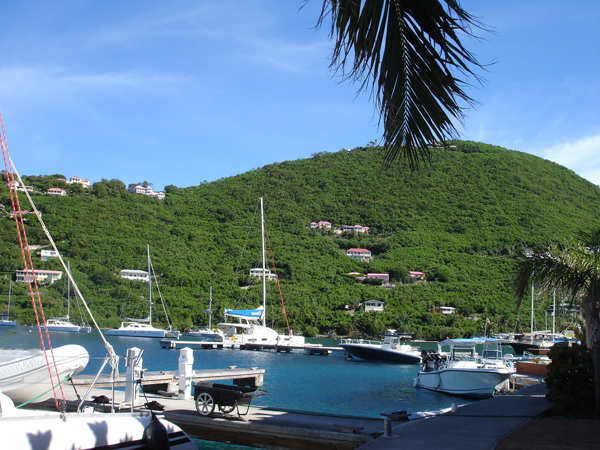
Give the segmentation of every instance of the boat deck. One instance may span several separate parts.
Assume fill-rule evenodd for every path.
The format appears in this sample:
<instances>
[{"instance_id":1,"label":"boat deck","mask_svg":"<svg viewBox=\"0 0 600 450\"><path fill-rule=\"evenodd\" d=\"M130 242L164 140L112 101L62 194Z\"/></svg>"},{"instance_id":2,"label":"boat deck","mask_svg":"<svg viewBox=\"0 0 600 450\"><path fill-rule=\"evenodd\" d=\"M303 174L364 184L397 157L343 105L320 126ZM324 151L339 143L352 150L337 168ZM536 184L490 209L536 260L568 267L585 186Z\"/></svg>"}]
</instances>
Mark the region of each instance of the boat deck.
<instances>
[{"instance_id":1,"label":"boat deck","mask_svg":"<svg viewBox=\"0 0 600 450\"><path fill-rule=\"evenodd\" d=\"M345 350L340 347L324 347L320 344L286 345L248 344L238 344L204 341L186 341L166 339L160 341L161 347L167 349L176 349L186 347L197 349L229 349L252 350L270 350L278 352L291 352L295 350L300 350L312 355L345 354Z\"/></svg>"}]
</instances>

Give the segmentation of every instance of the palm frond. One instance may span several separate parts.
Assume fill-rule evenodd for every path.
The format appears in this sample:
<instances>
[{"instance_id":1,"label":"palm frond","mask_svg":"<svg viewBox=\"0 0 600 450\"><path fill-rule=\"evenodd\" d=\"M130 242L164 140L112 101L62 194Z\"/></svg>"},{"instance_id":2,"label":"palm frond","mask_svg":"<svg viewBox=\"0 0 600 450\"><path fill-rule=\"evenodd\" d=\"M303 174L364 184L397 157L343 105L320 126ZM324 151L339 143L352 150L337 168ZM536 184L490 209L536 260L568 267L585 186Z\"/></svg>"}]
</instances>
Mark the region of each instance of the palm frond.
<instances>
[{"instance_id":1,"label":"palm frond","mask_svg":"<svg viewBox=\"0 0 600 450\"><path fill-rule=\"evenodd\" d=\"M404 161L416 169L421 164L430 162L431 154L430 145L435 142L443 142L458 135L452 117L461 123L465 116L460 101L472 106L475 102L463 90L468 83L460 79L473 77L483 82L473 69L483 67L461 42L461 37L475 37L471 29L490 30L463 9L457 0L324 0L319 26L330 13L332 21L330 36L335 41L330 68L343 79L360 83L358 92L369 89L383 126L384 162L387 167L398 161Z\"/></svg>"}]
</instances>

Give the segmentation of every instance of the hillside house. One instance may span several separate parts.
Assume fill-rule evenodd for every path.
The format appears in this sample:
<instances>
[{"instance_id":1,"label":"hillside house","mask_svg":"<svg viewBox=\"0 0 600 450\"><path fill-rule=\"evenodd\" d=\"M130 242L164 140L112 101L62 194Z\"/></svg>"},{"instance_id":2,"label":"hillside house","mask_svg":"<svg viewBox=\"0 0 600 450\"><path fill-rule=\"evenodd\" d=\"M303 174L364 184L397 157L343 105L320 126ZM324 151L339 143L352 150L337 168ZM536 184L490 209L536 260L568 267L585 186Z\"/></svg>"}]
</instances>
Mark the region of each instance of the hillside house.
<instances>
[{"instance_id":1,"label":"hillside house","mask_svg":"<svg viewBox=\"0 0 600 450\"><path fill-rule=\"evenodd\" d=\"M455 313L456 308L452 307L442 306L440 306L440 312L445 315L450 315Z\"/></svg>"},{"instance_id":2,"label":"hillside house","mask_svg":"<svg viewBox=\"0 0 600 450\"><path fill-rule=\"evenodd\" d=\"M362 261L370 261L372 258L372 253L370 250L366 249L354 248L349 248L345 253L345 255L353 259L359 260Z\"/></svg>"},{"instance_id":3,"label":"hillside house","mask_svg":"<svg viewBox=\"0 0 600 450\"><path fill-rule=\"evenodd\" d=\"M53 259L58 258L59 255L57 251L51 250L41 250L40 252L40 256L42 261L45 261Z\"/></svg>"},{"instance_id":4,"label":"hillside house","mask_svg":"<svg viewBox=\"0 0 600 450\"><path fill-rule=\"evenodd\" d=\"M310 222L312 223L308 226L312 229L314 229L318 228L318 223L316 222Z\"/></svg>"},{"instance_id":5,"label":"hillside house","mask_svg":"<svg viewBox=\"0 0 600 450\"><path fill-rule=\"evenodd\" d=\"M149 277L148 272L141 270L137 270L125 269L120 271L120 276L123 278L129 279L135 281L143 281L147 282L149 281Z\"/></svg>"},{"instance_id":6,"label":"hillside house","mask_svg":"<svg viewBox=\"0 0 600 450\"><path fill-rule=\"evenodd\" d=\"M154 197L160 200L164 200L165 196L165 192L154 192L152 187L150 186L145 187L141 185L137 185L133 188L133 192L137 194L146 195Z\"/></svg>"},{"instance_id":7,"label":"hillside house","mask_svg":"<svg viewBox=\"0 0 600 450\"><path fill-rule=\"evenodd\" d=\"M68 182L70 184L81 184L86 188L90 186L90 181L87 179L81 179L80 177L76 176L71 176Z\"/></svg>"},{"instance_id":8,"label":"hillside house","mask_svg":"<svg viewBox=\"0 0 600 450\"><path fill-rule=\"evenodd\" d=\"M365 279L374 279L381 280L385 283L389 283L390 278L388 273L368 273L365 275Z\"/></svg>"},{"instance_id":9,"label":"hillside house","mask_svg":"<svg viewBox=\"0 0 600 450\"><path fill-rule=\"evenodd\" d=\"M16 180L8 182L9 191L11 189L13 190L25 192L33 192L34 190L35 189L31 186L26 186L22 185Z\"/></svg>"},{"instance_id":10,"label":"hillside house","mask_svg":"<svg viewBox=\"0 0 600 450\"><path fill-rule=\"evenodd\" d=\"M33 272L30 269L26 270L17 270L16 275L15 282L23 282L27 283L28 281L32 280L32 276L35 275L36 280L38 283L45 282L52 284L61 279L62 275L62 271L44 270L34 270Z\"/></svg>"},{"instance_id":11,"label":"hillside house","mask_svg":"<svg viewBox=\"0 0 600 450\"><path fill-rule=\"evenodd\" d=\"M417 280L425 280L425 273L423 272L413 271L409 271L409 276Z\"/></svg>"},{"instance_id":12,"label":"hillside house","mask_svg":"<svg viewBox=\"0 0 600 450\"><path fill-rule=\"evenodd\" d=\"M368 234L369 232L369 227L358 225L354 225L350 226L346 225L342 225L341 230L342 233L346 232L352 234Z\"/></svg>"},{"instance_id":13,"label":"hillside house","mask_svg":"<svg viewBox=\"0 0 600 450\"><path fill-rule=\"evenodd\" d=\"M320 228L331 229L332 224L330 222L326 221L319 221L318 224L318 228Z\"/></svg>"},{"instance_id":14,"label":"hillside house","mask_svg":"<svg viewBox=\"0 0 600 450\"><path fill-rule=\"evenodd\" d=\"M49 188L47 192L48 195L60 196L64 196L67 195L66 191L60 188Z\"/></svg>"},{"instance_id":15,"label":"hillside house","mask_svg":"<svg viewBox=\"0 0 600 450\"><path fill-rule=\"evenodd\" d=\"M384 310L384 302L377 300L372 299L361 303L359 306L364 306L365 313L366 312L372 311L377 312L383 312Z\"/></svg>"},{"instance_id":16,"label":"hillside house","mask_svg":"<svg viewBox=\"0 0 600 450\"><path fill-rule=\"evenodd\" d=\"M255 268L250 270L250 276L253 277L258 277L262 279L263 275L263 269L261 268ZM268 269L264 269L264 272L266 280L269 281L276 280L277 276Z\"/></svg>"}]
</instances>

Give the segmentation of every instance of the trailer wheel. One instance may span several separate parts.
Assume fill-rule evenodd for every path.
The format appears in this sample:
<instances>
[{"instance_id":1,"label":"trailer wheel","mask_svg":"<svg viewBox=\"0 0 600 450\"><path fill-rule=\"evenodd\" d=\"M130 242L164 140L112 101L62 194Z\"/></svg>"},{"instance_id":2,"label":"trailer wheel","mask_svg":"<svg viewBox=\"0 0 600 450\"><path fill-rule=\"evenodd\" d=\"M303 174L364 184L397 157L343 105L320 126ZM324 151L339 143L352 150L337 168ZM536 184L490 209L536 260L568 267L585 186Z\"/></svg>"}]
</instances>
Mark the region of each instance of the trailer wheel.
<instances>
[{"instance_id":1,"label":"trailer wheel","mask_svg":"<svg viewBox=\"0 0 600 450\"><path fill-rule=\"evenodd\" d=\"M197 410L200 415L207 416L212 414L214 410L215 406L215 402L211 394L207 392L201 392L197 397L195 401L195 405Z\"/></svg>"}]
</instances>

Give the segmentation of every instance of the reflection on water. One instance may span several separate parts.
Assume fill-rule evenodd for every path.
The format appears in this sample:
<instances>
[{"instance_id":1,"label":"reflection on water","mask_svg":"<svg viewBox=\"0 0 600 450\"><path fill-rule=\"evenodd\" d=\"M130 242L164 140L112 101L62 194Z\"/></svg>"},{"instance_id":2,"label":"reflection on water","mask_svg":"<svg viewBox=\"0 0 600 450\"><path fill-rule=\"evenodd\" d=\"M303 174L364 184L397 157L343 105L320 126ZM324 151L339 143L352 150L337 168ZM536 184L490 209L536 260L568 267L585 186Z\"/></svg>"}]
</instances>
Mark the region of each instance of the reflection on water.
<instances>
[{"instance_id":1,"label":"reflection on water","mask_svg":"<svg viewBox=\"0 0 600 450\"><path fill-rule=\"evenodd\" d=\"M240 368L258 367L266 370L263 388L270 394L253 400L252 405L257 406L380 418L380 413L401 410L410 412L431 411L450 407L452 402L463 404L470 401L423 389L412 388L412 381L421 366L415 365L402 365L354 361L342 356L324 356L308 355L299 352L279 353L270 351L210 350L199 349L194 351L194 370L226 368L231 365ZM177 370L178 366L179 350L161 349L158 339L140 338L110 337L109 341L119 356L124 356L127 348L137 347L143 350L143 366L146 371ZM92 374L98 371L107 352L96 331L89 334L55 332L51 334L52 346L57 346L76 343L85 347L90 355L90 361L83 373ZM38 330L27 327L18 327L14 332L0 328L0 348L40 348ZM308 341L322 343L327 346L337 346L338 341L330 339ZM124 362L120 362L120 371L125 372ZM194 340L184 335L183 340ZM423 344L431 348L433 344Z\"/></svg>"}]
</instances>

